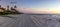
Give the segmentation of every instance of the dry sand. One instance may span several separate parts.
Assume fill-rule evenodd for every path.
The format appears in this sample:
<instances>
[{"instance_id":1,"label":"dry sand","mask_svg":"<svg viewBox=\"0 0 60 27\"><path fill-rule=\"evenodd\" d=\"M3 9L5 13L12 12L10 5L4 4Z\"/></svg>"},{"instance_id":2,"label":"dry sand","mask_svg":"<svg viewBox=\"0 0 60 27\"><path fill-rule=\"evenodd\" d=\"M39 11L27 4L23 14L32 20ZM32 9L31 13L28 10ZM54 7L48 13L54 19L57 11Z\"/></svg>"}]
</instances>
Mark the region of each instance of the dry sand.
<instances>
[{"instance_id":1,"label":"dry sand","mask_svg":"<svg viewBox=\"0 0 60 27\"><path fill-rule=\"evenodd\" d=\"M60 15L31 15L25 14L21 14L19 15L12 15L4 16L0 16L0 27L60 27Z\"/></svg>"}]
</instances>

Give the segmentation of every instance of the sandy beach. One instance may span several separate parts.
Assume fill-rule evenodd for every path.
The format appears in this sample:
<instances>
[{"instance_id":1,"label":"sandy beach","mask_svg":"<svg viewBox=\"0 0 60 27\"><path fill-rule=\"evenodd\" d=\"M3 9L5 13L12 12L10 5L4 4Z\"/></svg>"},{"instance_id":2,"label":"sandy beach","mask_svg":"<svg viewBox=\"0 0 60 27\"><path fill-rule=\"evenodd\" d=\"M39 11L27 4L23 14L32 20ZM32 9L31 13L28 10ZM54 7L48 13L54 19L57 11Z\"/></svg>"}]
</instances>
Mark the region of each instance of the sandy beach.
<instances>
[{"instance_id":1,"label":"sandy beach","mask_svg":"<svg viewBox=\"0 0 60 27\"><path fill-rule=\"evenodd\" d=\"M10 15L4 16L0 16L0 27L60 27L60 16L59 18L60 15L33 15L29 14L31 15L27 14L20 14L18 15Z\"/></svg>"}]
</instances>

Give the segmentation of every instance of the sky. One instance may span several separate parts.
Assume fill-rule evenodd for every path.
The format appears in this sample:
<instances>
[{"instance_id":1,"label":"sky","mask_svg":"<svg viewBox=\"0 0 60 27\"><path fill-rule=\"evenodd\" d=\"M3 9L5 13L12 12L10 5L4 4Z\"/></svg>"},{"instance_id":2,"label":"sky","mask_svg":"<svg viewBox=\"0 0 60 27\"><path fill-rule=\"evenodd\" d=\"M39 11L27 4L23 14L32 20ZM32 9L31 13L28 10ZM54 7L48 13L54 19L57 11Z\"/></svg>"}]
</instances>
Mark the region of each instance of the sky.
<instances>
[{"instance_id":1,"label":"sky","mask_svg":"<svg viewBox=\"0 0 60 27\"><path fill-rule=\"evenodd\" d=\"M7 7L5 6L8 5L13 6L14 4L17 5L18 9L16 10L26 13L60 13L60 0L1 0L0 3L3 7ZM10 3L11 1L13 2L17 2L13 4Z\"/></svg>"}]
</instances>

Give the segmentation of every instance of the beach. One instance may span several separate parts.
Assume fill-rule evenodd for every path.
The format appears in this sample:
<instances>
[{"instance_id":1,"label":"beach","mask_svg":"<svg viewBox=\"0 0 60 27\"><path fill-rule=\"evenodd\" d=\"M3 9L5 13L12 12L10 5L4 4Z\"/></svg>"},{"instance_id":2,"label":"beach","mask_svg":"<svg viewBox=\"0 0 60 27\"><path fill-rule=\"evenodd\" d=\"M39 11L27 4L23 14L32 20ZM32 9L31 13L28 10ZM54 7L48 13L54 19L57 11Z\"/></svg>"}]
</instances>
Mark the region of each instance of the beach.
<instances>
[{"instance_id":1,"label":"beach","mask_svg":"<svg viewBox=\"0 0 60 27\"><path fill-rule=\"evenodd\" d=\"M12 15L0 16L0 27L60 27L60 15L48 15L50 14L46 15L48 14L44 15L40 15L42 14L37 15L27 14L19 14L17 15Z\"/></svg>"}]
</instances>

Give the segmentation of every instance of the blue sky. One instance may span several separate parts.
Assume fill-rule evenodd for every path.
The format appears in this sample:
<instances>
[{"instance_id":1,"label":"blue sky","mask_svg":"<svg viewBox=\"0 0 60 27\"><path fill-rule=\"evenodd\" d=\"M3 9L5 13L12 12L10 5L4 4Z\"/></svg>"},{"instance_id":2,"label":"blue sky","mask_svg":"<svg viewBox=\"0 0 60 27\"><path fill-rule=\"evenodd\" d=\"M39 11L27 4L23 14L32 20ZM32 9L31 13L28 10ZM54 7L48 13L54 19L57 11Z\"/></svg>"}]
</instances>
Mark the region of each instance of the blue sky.
<instances>
[{"instance_id":1,"label":"blue sky","mask_svg":"<svg viewBox=\"0 0 60 27\"><path fill-rule=\"evenodd\" d=\"M13 1L13 2L18 2L16 4L19 8L22 7L22 8L28 8L27 10L25 10L26 12L29 11L29 12L31 11L32 12L32 9L33 11L36 11L36 10L38 11L42 9L52 9L52 10L55 9L56 10L56 9L60 9L60 0L2 0L2 1L0 1L0 3L4 8L6 5L8 5L8 4L11 5L10 2ZM28 9L30 9L28 10ZM13 5L13 4L12 4ZM20 9L19 9L20 10ZM23 10L24 11L24 10Z\"/></svg>"},{"instance_id":2,"label":"blue sky","mask_svg":"<svg viewBox=\"0 0 60 27\"><path fill-rule=\"evenodd\" d=\"M8 3L12 1L14 2L18 2L15 4L19 7L28 8L35 8L33 9L37 8L35 9L44 8L49 8L60 7L60 1L58 0L2 0L0 3L1 4L5 6L11 3Z\"/></svg>"}]
</instances>

